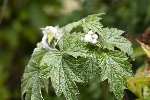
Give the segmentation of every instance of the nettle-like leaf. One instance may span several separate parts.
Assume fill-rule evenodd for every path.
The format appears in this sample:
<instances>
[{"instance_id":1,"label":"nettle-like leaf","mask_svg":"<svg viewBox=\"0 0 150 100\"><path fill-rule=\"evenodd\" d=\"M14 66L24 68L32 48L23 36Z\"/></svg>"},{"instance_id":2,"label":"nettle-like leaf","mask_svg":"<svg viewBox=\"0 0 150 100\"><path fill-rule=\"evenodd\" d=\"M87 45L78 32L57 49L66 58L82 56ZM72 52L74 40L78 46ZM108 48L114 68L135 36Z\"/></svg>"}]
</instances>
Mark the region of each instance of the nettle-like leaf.
<instances>
[{"instance_id":1,"label":"nettle-like leaf","mask_svg":"<svg viewBox=\"0 0 150 100\"><path fill-rule=\"evenodd\" d=\"M84 82L88 83L90 79L94 78L94 77L96 74L98 66L97 63L97 59L94 59L91 57L87 58L79 58L78 61L78 65L81 70L82 70L82 74L84 81Z\"/></svg>"},{"instance_id":2,"label":"nettle-like leaf","mask_svg":"<svg viewBox=\"0 0 150 100\"><path fill-rule=\"evenodd\" d=\"M123 92L126 87L126 82L125 78L128 76L131 76L132 74L131 68L131 64L127 61L126 60L128 59L124 53L117 51L108 51L110 52L102 53L99 55L99 65L101 68L101 80L104 81L106 79L108 79L108 82L110 86L111 91L113 91L115 95L117 98L117 99L121 100L123 96Z\"/></svg>"},{"instance_id":3,"label":"nettle-like leaf","mask_svg":"<svg viewBox=\"0 0 150 100\"><path fill-rule=\"evenodd\" d=\"M71 23L61 28L62 29L62 33L69 33L72 29L77 27L78 26L82 23L82 20L79 20L81 21Z\"/></svg>"},{"instance_id":4,"label":"nettle-like leaf","mask_svg":"<svg viewBox=\"0 0 150 100\"><path fill-rule=\"evenodd\" d=\"M93 79L98 72L99 74L99 68L98 61L97 57L98 58L101 51L100 52L99 48L96 47L98 46L94 46L90 44L88 44L86 45L87 53L86 58L80 58L78 59L79 67L80 65L83 69L84 70L83 73L85 81L85 82L89 82L89 80Z\"/></svg>"},{"instance_id":5,"label":"nettle-like leaf","mask_svg":"<svg viewBox=\"0 0 150 100\"><path fill-rule=\"evenodd\" d=\"M24 74L22 78L22 99L25 95L25 100L42 100L43 98L41 92L41 88L46 88L46 91L48 91L48 83L44 81L51 79L52 86L53 86L57 96L60 96L62 93L66 98L68 100L77 100L76 94L79 94L78 88L76 84L78 82L87 83L91 78L92 80L95 76L100 73L101 79L99 80L103 81L107 79L110 86L110 90L114 93L117 99L121 100L123 97L123 92L126 87L126 77L132 76L131 64L128 62L128 58L126 54L134 60L133 50L129 41L122 36L123 31L112 28L111 29L107 28L103 28L103 26L100 22L101 18L99 17L103 14L95 14L87 17L77 22L74 22L65 26L61 28L52 27L48 29L49 31L44 31L44 40L45 38L44 44L48 40L48 36L50 30L51 35L55 36L56 40L50 40L56 43L52 46L47 43L47 46L54 47L50 50L46 50L43 45L39 44L37 48L34 51L28 65L25 69ZM96 39L95 42L89 42L88 39L92 40ZM83 30L78 30L75 33L76 29L81 29L82 26ZM116 50L117 47L120 50ZM94 39L94 35L96 36ZM55 32L55 34L52 33Z\"/></svg>"},{"instance_id":6,"label":"nettle-like leaf","mask_svg":"<svg viewBox=\"0 0 150 100\"><path fill-rule=\"evenodd\" d=\"M34 49L33 53L28 65L27 65L25 69L24 74L21 81L22 81L21 89L22 95L22 99L23 97L23 96L26 92L25 99L28 100L42 100L43 98L41 93L41 89L43 86L43 82L41 78L38 76L40 76L39 73L39 63L41 60L43 56L47 51L48 50L43 49L40 43L38 45L37 43L37 48Z\"/></svg>"},{"instance_id":7,"label":"nettle-like leaf","mask_svg":"<svg viewBox=\"0 0 150 100\"><path fill-rule=\"evenodd\" d=\"M110 28L103 28L102 32L98 34L100 35L101 43L102 44L104 49L107 48L109 50L114 50L114 47L117 47L118 48L125 53L126 53L134 60L133 50L131 42L130 42L122 36L119 35L121 35L125 32L121 30L117 30L116 28L108 29Z\"/></svg>"},{"instance_id":8,"label":"nettle-like leaf","mask_svg":"<svg viewBox=\"0 0 150 100\"><path fill-rule=\"evenodd\" d=\"M41 61L41 65L40 63L41 69L41 76L45 77L46 78L51 78L52 86L53 86L55 90L57 95L59 96L63 93L65 97L69 100L73 100L77 99L76 94L80 93L79 92L75 83L76 82L82 82L82 76L77 76L81 73L79 68L78 70L75 63L72 62L76 62L71 57L64 55L61 52L57 51L49 51L49 52L45 54L45 55Z\"/></svg>"},{"instance_id":9,"label":"nettle-like leaf","mask_svg":"<svg viewBox=\"0 0 150 100\"><path fill-rule=\"evenodd\" d=\"M29 64L26 68L25 73L24 71L24 75L22 79L23 83L22 84L22 97L24 93L26 93L26 97L24 98L27 100L31 100L29 99L34 100L42 100L43 98L41 93L41 89L43 85L43 84L40 78L39 77L39 70L37 64L32 61L30 62L29 63Z\"/></svg>"},{"instance_id":10,"label":"nettle-like leaf","mask_svg":"<svg viewBox=\"0 0 150 100\"><path fill-rule=\"evenodd\" d=\"M84 34L80 32L79 33L73 32L74 33L69 34L71 33L66 33L62 38L59 43L59 47L61 51L72 56L76 58L79 56L85 57L87 55L87 51L84 46L85 44L81 38L82 36L83 38Z\"/></svg>"},{"instance_id":11,"label":"nettle-like leaf","mask_svg":"<svg viewBox=\"0 0 150 100\"><path fill-rule=\"evenodd\" d=\"M101 18L99 17L103 14L93 14L95 15L90 15L87 17L81 20L83 21L82 24L83 29L86 33L91 30L94 32L100 32L103 26L100 22Z\"/></svg>"}]
</instances>

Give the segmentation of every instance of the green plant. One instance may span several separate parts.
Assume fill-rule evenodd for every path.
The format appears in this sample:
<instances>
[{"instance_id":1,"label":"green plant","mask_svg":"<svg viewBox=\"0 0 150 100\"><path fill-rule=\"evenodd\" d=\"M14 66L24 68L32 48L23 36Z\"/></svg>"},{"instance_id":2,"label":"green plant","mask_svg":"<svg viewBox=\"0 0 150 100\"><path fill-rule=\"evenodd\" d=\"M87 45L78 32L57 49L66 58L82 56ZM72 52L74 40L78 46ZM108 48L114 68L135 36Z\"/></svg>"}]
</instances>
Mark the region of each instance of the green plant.
<instances>
[{"instance_id":1,"label":"green plant","mask_svg":"<svg viewBox=\"0 0 150 100\"><path fill-rule=\"evenodd\" d=\"M127 79L127 83L128 89L134 93L137 97L137 99L135 100L149 100L150 96L150 82L149 84L150 78L150 68L149 63L145 61L145 63L140 67L136 70L136 74L134 76ZM143 43L137 40L140 44L141 46L141 47L147 56L150 58L150 46Z\"/></svg>"},{"instance_id":2,"label":"green plant","mask_svg":"<svg viewBox=\"0 0 150 100\"><path fill-rule=\"evenodd\" d=\"M126 77L132 76L131 64L128 61L129 56L134 60L133 50L131 46L132 45L128 40L121 36L124 32L115 28L103 28L103 25L99 22L101 18L99 16L103 14L94 14L87 17L77 22L74 22L65 26L61 28L57 27L47 26L46 28L42 28L43 37L41 42L37 44L37 48L34 49L32 56L28 64L25 69L24 74L22 78L22 97L23 99L25 94L25 100L39 100L43 99L41 91L41 88L45 88L48 92L48 83L49 83L48 79L51 78L51 82L56 92L57 96L59 96L63 93L67 100L72 100L77 99L76 94L79 94L78 87L77 89L76 82L87 83L91 79L98 73L100 76L100 81L103 81L107 79L110 86L110 89L115 95L118 100L122 99L124 93L124 89L126 89Z\"/></svg>"}]
</instances>

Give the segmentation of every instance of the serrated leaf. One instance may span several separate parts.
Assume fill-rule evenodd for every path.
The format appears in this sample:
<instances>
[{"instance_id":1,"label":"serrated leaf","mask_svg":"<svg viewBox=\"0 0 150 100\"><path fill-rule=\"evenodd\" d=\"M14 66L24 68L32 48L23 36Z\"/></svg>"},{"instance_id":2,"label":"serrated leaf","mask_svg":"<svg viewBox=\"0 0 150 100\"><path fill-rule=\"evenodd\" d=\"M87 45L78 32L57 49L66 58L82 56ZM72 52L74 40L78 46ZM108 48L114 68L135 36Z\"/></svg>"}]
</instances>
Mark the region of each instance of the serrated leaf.
<instances>
[{"instance_id":1,"label":"serrated leaf","mask_svg":"<svg viewBox=\"0 0 150 100\"><path fill-rule=\"evenodd\" d=\"M59 42L59 47L61 51L72 56L76 58L79 56L81 56L85 57L86 55L87 50L86 50L84 46L85 44L81 38L84 37L84 34L80 32L78 33L75 32L71 33L64 35L60 41Z\"/></svg>"},{"instance_id":2,"label":"serrated leaf","mask_svg":"<svg viewBox=\"0 0 150 100\"><path fill-rule=\"evenodd\" d=\"M46 49L42 48L42 47L41 43L38 43L37 45L37 49L36 47L33 52L32 57L31 59L36 63L39 65L39 63L41 60L43 56L46 52L48 52Z\"/></svg>"},{"instance_id":3,"label":"serrated leaf","mask_svg":"<svg viewBox=\"0 0 150 100\"><path fill-rule=\"evenodd\" d=\"M63 27L58 29L58 34L61 34L58 39L56 45L57 49L50 51L46 51L48 50L42 48L41 44L38 44L38 47L34 51L28 65L25 70L25 72L22 78L22 98L25 94L25 100L42 100L41 88L45 86L47 92L48 90L48 81L43 81L51 78L52 86L53 86L58 97L63 93L67 100L77 100L77 96L76 96L79 92L75 82L87 82L95 76L98 71L97 69L101 67L101 79L102 81L107 79L111 89L119 100L123 98L123 92L126 87L126 83L125 78L132 75L131 66L127 60L128 59L125 54L126 52L134 60L133 50L129 41L121 36L123 31L115 29L101 28L103 27L100 21L100 14L95 14L87 17L77 22L74 22ZM92 44L83 42L82 39L86 33L91 31L98 35L98 40L96 44ZM85 33L77 32L73 32L73 28L74 29L79 26L82 26ZM122 51L115 51L116 47ZM105 48L108 49L105 52Z\"/></svg>"},{"instance_id":4,"label":"serrated leaf","mask_svg":"<svg viewBox=\"0 0 150 100\"><path fill-rule=\"evenodd\" d=\"M103 28L103 30L100 34L99 32L100 38L100 40L102 45L104 49L107 48L109 50L114 50L114 47L117 47L118 48L125 53L127 53L133 60L135 59L133 54L133 50L131 42L130 42L125 38L122 36L121 35L125 32L121 30L117 30L116 28L110 28L112 29L107 28Z\"/></svg>"},{"instance_id":5,"label":"serrated leaf","mask_svg":"<svg viewBox=\"0 0 150 100\"><path fill-rule=\"evenodd\" d=\"M82 23L81 19L80 21L71 23L61 28L64 34L65 33L69 33L72 29L77 27L78 26Z\"/></svg>"},{"instance_id":6,"label":"serrated leaf","mask_svg":"<svg viewBox=\"0 0 150 100\"><path fill-rule=\"evenodd\" d=\"M37 46L37 48L35 48L30 61L29 60L29 64L26 67L21 81L22 81L21 89L22 95L22 99L23 97L23 96L26 92L25 99L26 100L43 100L43 98L41 92L41 88L43 87L43 83L42 80L39 76L39 61L42 59L43 55L48 51L42 48L40 43L38 43Z\"/></svg>"},{"instance_id":7,"label":"serrated leaf","mask_svg":"<svg viewBox=\"0 0 150 100\"><path fill-rule=\"evenodd\" d=\"M83 78L86 83L88 83L90 79L93 79L91 78L95 77L97 70L97 60L92 58L93 57L88 57L90 58L79 58L78 61L78 65L79 67L82 71L81 75L84 77L85 78Z\"/></svg>"},{"instance_id":8,"label":"serrated leaf","mask_svg":"<svg viewBox=\"0 0 150 100\"><path fill-rule=\"evenodd\" d=\"M96 74L97 74L99 70L97 69L99 68L98 65L97 61L98 63L97 57L98 57L100 52L99 48L96 47L98 46L94 46L90 44L88 44L87 46L86 44L87 54L86 58L79 58L78 60L79 66L81 66L83 70L83 74L84 76L85 82L89 82L90 79L94 78Z\"/></svg>"},{"instance_id":9,"label":"serrated leaf","mask_svg":"<svg viewBox=\"0 0 150 100\"><path fill-rule=\"evenodd\" d=\"M100 22L101 18L100 17L103 13L100 14L96 14L90 15L87 17L81 20L83 21L82 24L83 29L86 33L90 31L91 30L95 33L96 32L100 32L103 26Z\"/></svg>"},{"instance_id":10,"label":"serrated leaf","mask_svg":"<svg viewBox=\"0 0 150 100\"><path fill-rule=\"evenodd\" d=\"M45 77L46 78L51 78L52 85L54 88L57 95L58 96L59 96L63 93L67 100L76 100L77 98L76 94L79 94L79 92L75 82L82 82L82 76L81 76L77 73L81 73L79 68L78 70L75 63L72 62L76 62L73 60L75 59L69 56L65 55L64 55L59 51L49 51L49 52L45 54L45 55L41 61L41 76Z\"/></svg>"},{"instance_id":11,"label":"serrated leaf","mask_svg":"<svg viewBox=\"0 0 150 100\"><path fill-rule=\"evenodd\" d=\"M110 90L114 93L118 100L121 100L123 96L124 89L126 88L126 82L125 78L132 75L131 65L130 64L127 60L128 59L124 53L117 51L110 51L106 53L103 53L101 54L99 60L98 58L99 62L99 66L101 67L101 80L103 81L107 79L108 79L108 82L110 86Z\"/></svg>"},{"instance_id":12,"label":"serrated leaf","mask_svg":"<svg viewBox=\"0 0 150 100\"><path fill-rule=\"evenodd\" d=\"M26 69L22 78L22 86L21 84L22 92L22 98L25 92L26 93L27 91L27 94L25 98L27 99L25 100L43 100L43 98L41 92L41 88L43 84L42 83L41 79L39 78L39 74L37 64L36 64L32 61L31 61L26 68Z\"/></svg>"}]
</instances>

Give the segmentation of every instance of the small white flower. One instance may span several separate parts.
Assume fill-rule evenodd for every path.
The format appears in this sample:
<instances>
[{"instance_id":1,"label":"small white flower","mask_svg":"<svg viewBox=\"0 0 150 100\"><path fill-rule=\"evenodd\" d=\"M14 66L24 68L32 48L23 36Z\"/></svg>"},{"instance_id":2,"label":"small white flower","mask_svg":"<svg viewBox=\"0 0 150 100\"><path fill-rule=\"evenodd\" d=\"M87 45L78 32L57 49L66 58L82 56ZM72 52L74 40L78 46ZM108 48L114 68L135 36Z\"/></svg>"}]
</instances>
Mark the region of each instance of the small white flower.
<instances>
[{"instance_id":1,"label":"small white flower","mask_svg":"<svg viewBox=\"0 0 150 100\"><path fill-rule=\"evenodd\" d=\"M92 44L96 44L97 43L97 39L93 39L91 42Z\"/></svg>"},{"instance_id":2,"label":"small white flower","mask_svg":"<svg viewBox=\"0 0 150 100\"><path fill-rule=\"evenodd\" d=\"M94 34L92 30L91 30L87 33L91 35Z\"/></svg>"},{"instance_id":3,"label":"small white flower","mask_svg":"<svg viewBox=\"0 0 150 100\"><path fill-rule=\"evenodd\" d=\"M94 39L98 39L98 35L97 34L93 34L92 36Z\"/></svg>"},{"instance_id":4,"label":"small white flower","mask_svg":"<svg viewBox=\"0 0 150 100\"><path fill-rule=\"evenodd\" d=\"M97 43L98 35L92 32L92 30L91 30L85 35L84 40L84 42L89 42L93 44L96 44Z\"/></svg>"},{"instance_id":5,"label":"small white flower","mask_svg":"<svg viewBox=\"0 0 150 100\"><path fill-rule=\"evenodd\" d=\"M86 34L84 40L84 42L91 42L92 38L93 37L89 34Z\"/></svg>"},{"instance_id":6,"label":"small white flower","mask_svg":"<svg viewBox=\"0 0 150 100\"><path fill-rule=\"evenodd\" d=\"M50 33L51 35L49 36L54 36L57 40L59 37L58 36L58 32L56 27L50 26L45 27L47 28L40 28L42 29L43 37L41 42L43 47L44 48L48 50L51 50L52 49L47 42L48 36Z\"/></svg>"},{"instance_id":7,"label":"small white flower","mask_svg":"<svg viewBox=\"0 0 150 100\"><path fill-rule=\"evenodd\" d=\"M56 28L52 26L46 26L46 28L42 28L43 31L41 32L45 35L48 34L52 34L55 35L59 32L57 32L57 28Z\"/></svg>"},{"instance_id":8,"label":"small white flower","mask_svg":"<svg viewBox=\"0 0 150 100\"><path fill-rule=\"evenodd\" d=\"M42 42L41 43L43 47L44 48L48 50L52 50L51 49L48 44L47 41L47 35L44 35L42 39Z\"/></svg>"}]
</instances>

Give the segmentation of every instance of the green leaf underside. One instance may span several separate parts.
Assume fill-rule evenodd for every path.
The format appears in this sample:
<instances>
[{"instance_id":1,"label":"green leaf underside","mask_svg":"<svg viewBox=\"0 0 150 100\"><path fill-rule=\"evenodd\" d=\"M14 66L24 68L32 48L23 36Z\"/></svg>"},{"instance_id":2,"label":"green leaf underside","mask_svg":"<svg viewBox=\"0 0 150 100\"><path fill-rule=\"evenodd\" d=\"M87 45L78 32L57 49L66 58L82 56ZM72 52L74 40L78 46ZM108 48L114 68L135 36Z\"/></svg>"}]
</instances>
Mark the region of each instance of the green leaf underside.
<instances>
[{"instance_id":1,"label":"green leaf underside","mask_svg":"<svg viewBox=\"0 0 150 100\"><path fill-rule=\"evenodd\" d=\"M99 60L98 58L99 62L99 66L101 67L101 80L103 81L107 79L108 79L108 82L110 86L110 90L114 93L118 100L122 100L124 90L126 87L126 82L125 78L132 75L131 66L128 61L125 61L128 59L124 53L117 51L110 51L106 53L103 53L101 54Z\"/></svg>"},{"instance_id":2,"label":"green leaf underside","mask_svg":"<svg viewBox=\"0 0 150 100\"><path fill-rule=\"evenodd\" d=\"M134 60L133 50L131 42L130 42L122 36L119 35L121 35L125 32L121 30L117 30L116 28L108 29L110 28L103 28L103 31L100 33L99 33L102 45L103 45L103 48L107 48L109 50L114 50L114 47L117 47L118 48L125 53L126 53Z\"/></svg>"},{"instance_id":3,"label":"green leaf underside","mask_svg":"<svg viewBox=\"0 0 150 100\"><path fill-rule=\"evenodd\" d=\"M51 78L52 85L54 88L57 95L59 96L63 93L67 100L76 100L77 98L76 94L79 94L79 92L75 82L83 82L82 77L81 75L80 77L78 73L83 73L79 71L81 70L76 68L77 65L72 62L76 62L74 61L69 61L71 60L75 60L72 57L61 54L61 52L57 51L49 51L49 52L45 54L45 55L41 61L41 65L40 63L41 69L41 76L45 77L46 78Z\"/></svg>"},{"instance_id":4,"label":"green leaf underside","mask_svg":"<svg viewBox=\"0 0 150 100\"><path fill-rule=\"evenodd\" d=\"M86 50L84 46L85 44L82 40L81 38L84 37L84 34L80 32L79 33L73 32L74 33L69 34L71 33L67 34L67 32L62 38L59 43L60 50L65 53L70 55L76 58L79 56L80 56L83 57L81 56L85 57L86 55L87 50Z\"/></svg>"},{"instance_id":5,"label":"green leaf underside","mask_svg":"<svg viewBox=\"0 0 150 100\"><path fill-rule=\"evenodd\" d=\"M39 61L42 59L43 55L48 51L42 48L40 43L38 43L37 46L37 48L35 48L31 58L28 65L26 66L24 74L21 81L22 81L21 89L22 93L22 99L23 97L23 96L26 92L25 99L26 100L43 100L42 94L41 93L41 89L43 86L43 82L41 78L39 76Z\"/></svg>"}]
</instances>

